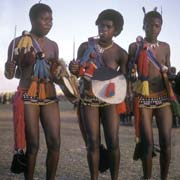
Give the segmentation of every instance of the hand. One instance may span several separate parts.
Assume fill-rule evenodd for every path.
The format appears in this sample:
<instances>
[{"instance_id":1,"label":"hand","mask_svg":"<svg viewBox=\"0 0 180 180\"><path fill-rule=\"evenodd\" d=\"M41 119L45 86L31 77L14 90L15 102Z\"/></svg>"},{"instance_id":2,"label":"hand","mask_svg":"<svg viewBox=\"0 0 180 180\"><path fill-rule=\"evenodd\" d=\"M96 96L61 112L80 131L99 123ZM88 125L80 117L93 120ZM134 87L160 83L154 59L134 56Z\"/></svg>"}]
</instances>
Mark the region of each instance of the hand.
<instances>
[{"instance_id":1,"label":"hand","mask_svg":"<svg viewBox=\"0 0 180 180\"><path fill-rule=\"evenodd\" d=\"M15 70L16 65L14 61L7 61L5 64L5 76L9 79L13 78Z\"/></svg>"},{"instance_id":2,"label":"hand","mask_svg":"<svg viewBox=\"0 0 180 180\"><path fill-rule=\"evenodd\" d=\"M69 64L69 69L71 73L77 76L79 73L79 67L80 69L79 61L72 60Z\"/></svg>"},{"instance_id":3,"label":"hand","mask_svg":"<svg viewBox=\"0 0 180 180\"><path fill-rule=\"evenodd\" d=\"M14 61L7 61L5 65L5 70L9 72L14 72L15 68L16 65Z\"/></svg>"}]
</instances>

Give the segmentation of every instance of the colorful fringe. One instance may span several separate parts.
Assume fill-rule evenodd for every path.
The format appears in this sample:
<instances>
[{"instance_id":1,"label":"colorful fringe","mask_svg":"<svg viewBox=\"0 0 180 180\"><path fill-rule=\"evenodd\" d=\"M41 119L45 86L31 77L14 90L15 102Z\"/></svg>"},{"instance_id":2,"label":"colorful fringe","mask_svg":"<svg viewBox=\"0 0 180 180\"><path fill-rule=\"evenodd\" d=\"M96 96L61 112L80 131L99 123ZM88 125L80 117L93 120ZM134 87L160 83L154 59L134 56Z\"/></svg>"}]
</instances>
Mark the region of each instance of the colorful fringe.
<instances>
[{"instance_id":1,"label":"colorful fringe","mask_svg":"<svg viewBox=\"0 0 180 180\"><path fill-rule=\"evenodd\" d=\"M149 90L148 75L149 73L148 68L148 64L147 53L146 49L142 49L140 52L138 60L138 72L139 80L141 80L141 83L139 88L141 89L139 90L138 91L142 92L139 94L145 95L143 96L148 96L149 94Z\"/></svg>"},{"instance_id":2,"label":"colorful fringe","mask_svg":"<svg viewBox=\"0 0 180 180\"><path fill-rule=\"evenodd\" d=\"M90 63L86 63L85 69L84 72L84 76L89 77L91 78L93 75L96 68L97 70L97 66L92 62L88 62Z\"/></svg>"},{"instance_id":3,"label":"colorful fringe","mask_svg":"<svg viewBox=\"0 0 180 180\"><path fill-rule=\"evenodd\" d=\"M18 87L17 91L13 99L13 114L14 130L14 143L15 141L14 148L15 150L22 149L22 150L24 149L26 145L25 134L25 128L24 111L24 103L22 98L24 91L24 90Z\"/></svg>"},{"instance_id":4,"label":"colorful fringe","mask_svg":"<svg viewBox=\"0 0 180 180\"><path fill-rule=\"evenodd\" d=\"M127 112L126 103L124 101L116 105L116 110L118 114L123 114Z\"/></svg>"},{"instance_id":5,"label":"colorful fringe","mask_svg":"<svg viewBox=\"0 0 180 180\"><path fill-rule=\"evenodd\" d=\"M40 100L43 100L47 98L48 97L46 91L47 88L46 83L50 82L49 81L49 77L50 77L46 62L45 63L44 54L42 52L38 52L36 55L36 63L34 69L34 75L33 75L31 84L28 90L28 95L32 97L34 97L38 96Z\"/></svg>"},{"instance_id":6,"label":"colorful fringe","mask_svg":"<svg viewBox=\"0 0 180 180\"><path fill-rule=\"evenodd\" d=\"M22 36L19 41L16 48L14 49L14 53L15 55L19 55L19 54L21 51L22 49L24 54L25 54L30 51L31 51L31 50L33 47L32 39L29 32L23 31Z\"/></svg>"},{"instance_id":7,"label":"colorful fringe","mask_svg":"<svg viewBox=\"0 0 180 180\"><path fill-rule=\"evenodd\" d=\"M139 143L140 141L140 119L139 104L139 98L140 97L136 96L134 102L134 118L135 124L134 122L135 126L135 130L136 140L135 138L136 143Z\"/></svg>"}]
</instances>

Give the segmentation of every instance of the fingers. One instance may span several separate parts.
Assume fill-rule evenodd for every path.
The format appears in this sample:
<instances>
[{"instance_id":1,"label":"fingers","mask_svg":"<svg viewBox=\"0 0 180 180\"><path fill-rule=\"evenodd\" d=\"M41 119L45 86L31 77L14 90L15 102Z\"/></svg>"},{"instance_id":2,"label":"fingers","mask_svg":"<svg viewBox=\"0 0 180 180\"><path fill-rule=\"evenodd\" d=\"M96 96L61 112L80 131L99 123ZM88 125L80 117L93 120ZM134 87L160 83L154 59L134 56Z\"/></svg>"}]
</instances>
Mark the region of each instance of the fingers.
<instances>
[{"instance_id":1,"label":"fingers","mask_svg":"<svg viewBox=\"0 0 180 180\"><path fill-rule=\"evenodd\" d=\"M6 70L10 72L14 71L16 65L14 61L10 61L6 62L5 66Z\"/></svg>"},{"instance_id":2,"label":"fingers","mask_svg":"<svg viewBox=\"0 0 180 180\"><path fill-rule=\"evenodd\" d=\"M78 61L72 60L69 65L69 69L71 73L76 74L78 73L80 66Z\"/></svg>"}]
</instances>

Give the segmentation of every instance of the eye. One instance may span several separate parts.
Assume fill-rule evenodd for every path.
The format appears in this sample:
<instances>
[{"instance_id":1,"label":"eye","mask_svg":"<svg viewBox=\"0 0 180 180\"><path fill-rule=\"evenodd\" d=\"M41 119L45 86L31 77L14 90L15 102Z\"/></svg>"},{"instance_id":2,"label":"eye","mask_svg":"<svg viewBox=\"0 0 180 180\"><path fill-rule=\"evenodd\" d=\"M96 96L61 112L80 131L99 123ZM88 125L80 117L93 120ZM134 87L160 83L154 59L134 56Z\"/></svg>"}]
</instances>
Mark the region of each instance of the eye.
<instances>
[{"instance_id":1,"label":"eye","mask_svg":"<svg viewBox=\"0 0 180 180\"><path fill-rule=\"evenodd\" d=\"M109 29L113 28L113 26L111 25L107 25L108 30Z\"/></svg>"}]
</instances>

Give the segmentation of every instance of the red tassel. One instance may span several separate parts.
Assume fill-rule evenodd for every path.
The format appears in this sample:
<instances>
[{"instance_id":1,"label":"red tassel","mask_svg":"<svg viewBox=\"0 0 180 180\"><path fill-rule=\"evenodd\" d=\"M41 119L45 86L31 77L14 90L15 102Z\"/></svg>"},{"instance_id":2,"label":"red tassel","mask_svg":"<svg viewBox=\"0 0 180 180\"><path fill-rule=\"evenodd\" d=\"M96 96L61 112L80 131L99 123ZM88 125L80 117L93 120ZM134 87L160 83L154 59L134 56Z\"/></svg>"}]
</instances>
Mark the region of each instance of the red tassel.
<instances>
[{"instance_id":1,"label":"red tassel","mask_svg":"<svg viewBox=\"0 0 180 180\"><path fill-rule=\"evenodd\" d=\"M82 65L79 70L79 75L82 76L84 75L85 69Z\"/></svg>"},{"instance_id":2,"label":"red tassel","mask_svg":"<svg viewBox=\"0 0 180 180\"><path fill-rule=\"evenodd\" d=\"M88 64L87 67L87 68L84 74L85 75L89 77L92 77L94 73L94 72L97 67L94 63L92 63L92 62Z\"/></svg>"},{"instance_id":3,"label":"red tassel","mask_svg":"<svg viewBox=\"0 0 180 180\"><path fill-rule=\"evenodd\" d=\"M109 83L106 88L105 93L106 98L107 97L111 97L115 95L115 84L113 83Z\"/></svg>"},{"instance_id":4,"label":"red tassel","mask_svg":"<svg viewBox=\"0 0 180 180\"><path fill-rule=\"evenodd\" d=\"M148 70L148 64L147 55L147 51L146 50L142 50L139 55L138 62L138 69L139 75L144 76L142 77L147 77L149 73Z\"/></svg>"},{"instance_id":5,"label":"red tassel","mask_svg":"<svg viewBox=\"0 0 180 180\"><path fill-rule=\"evenodd\" d=\"M139 141L140 137L140 119L139 104L139 97L135 97L134 106L134 114L135 118L134 116L135 122L135 128L136 142Z\"/></svg>"},{"instance_id":6,"label":"red tassel","mask_svg":"<svg viewBox=\"0 0 180 180\"><path fill-rule=\"evenodd\" d=\"M118 114L121 114L126 113L127 109L126 104L124 101L116 105L116 110Z\"/></svg>"},{"instance_id":7,"label":"red tassel","mask_svg":"<svg viewBox=\"0 0 180 180\"><path fill-rule=\"evenodd\" d=\"M83 63L80 67L79 71L79 75L82 76L84 76L85 71L86 63Z\"/></svg>"},{"instance_id":8,"label":"red tassel","mask_svg":"<svg viewBox=\"0 0 180 180\"><path fill-rule=\"evenodd\" d=\"M14 147L15 150L22 149L24 149L26 144L25 135L25 129L24 112L24 103L22 98L24 90L18 87L18 91L16 92L14 97L13 100L13 114L14 130L14 138L15 142Z\"/></svg>"}]
</instances>

